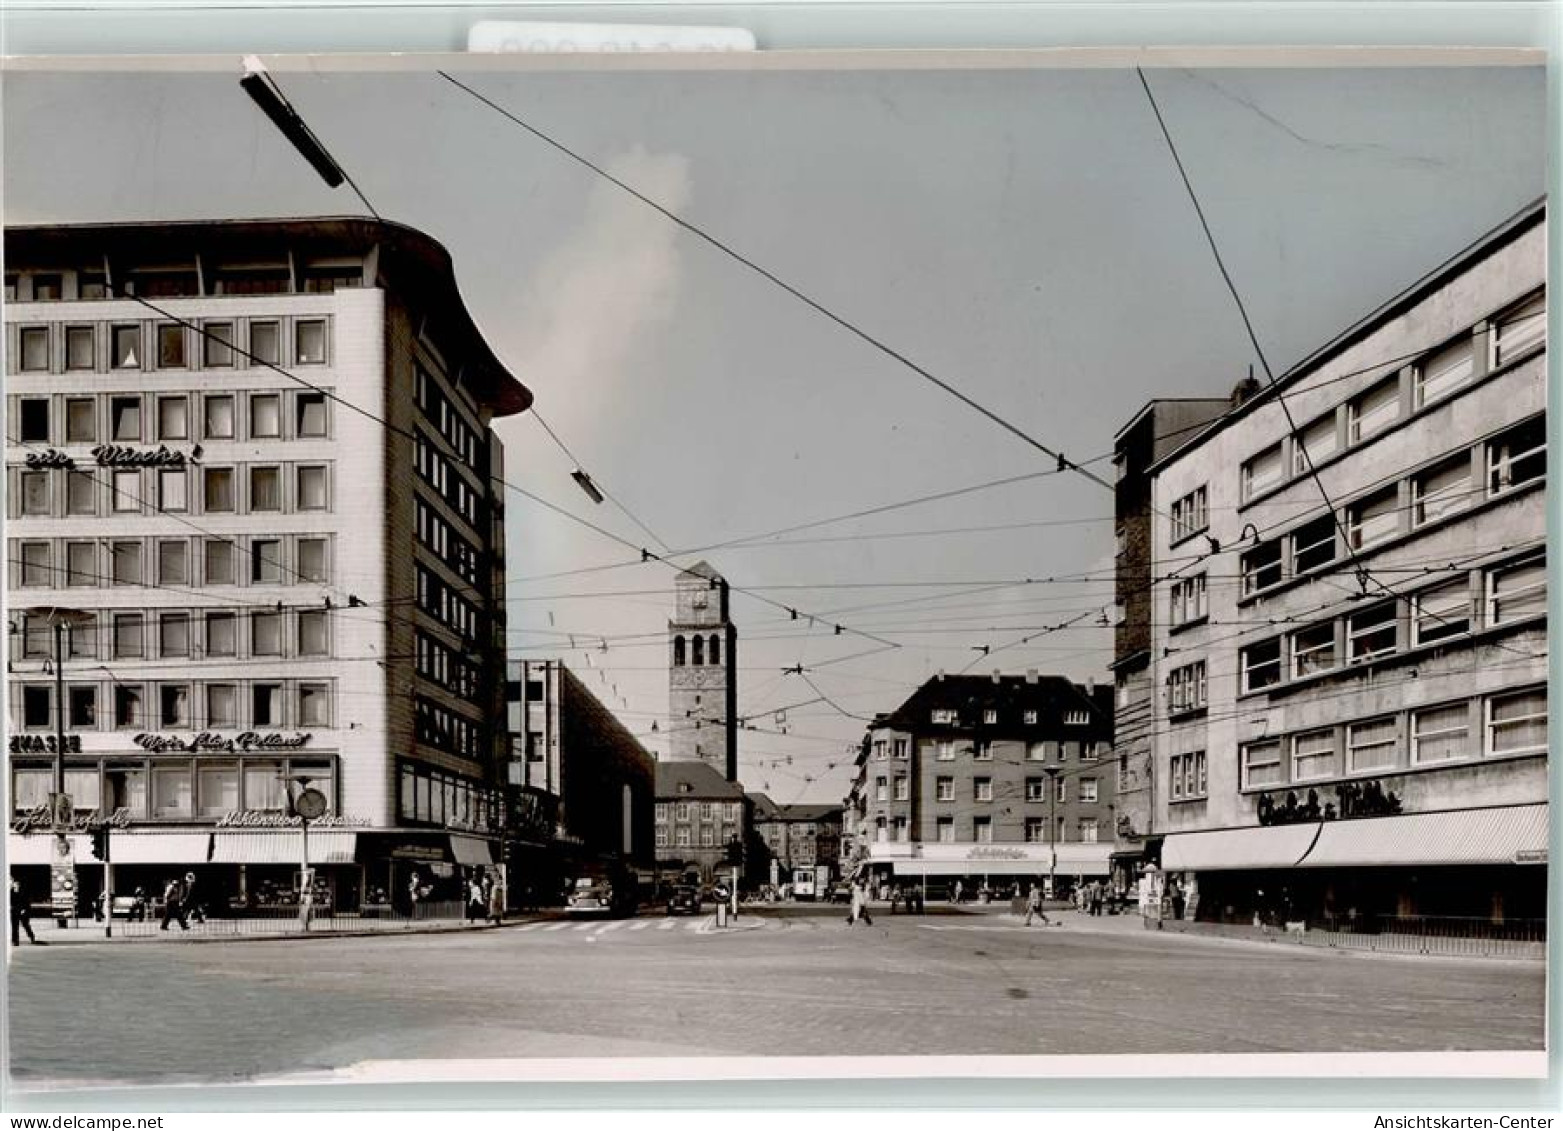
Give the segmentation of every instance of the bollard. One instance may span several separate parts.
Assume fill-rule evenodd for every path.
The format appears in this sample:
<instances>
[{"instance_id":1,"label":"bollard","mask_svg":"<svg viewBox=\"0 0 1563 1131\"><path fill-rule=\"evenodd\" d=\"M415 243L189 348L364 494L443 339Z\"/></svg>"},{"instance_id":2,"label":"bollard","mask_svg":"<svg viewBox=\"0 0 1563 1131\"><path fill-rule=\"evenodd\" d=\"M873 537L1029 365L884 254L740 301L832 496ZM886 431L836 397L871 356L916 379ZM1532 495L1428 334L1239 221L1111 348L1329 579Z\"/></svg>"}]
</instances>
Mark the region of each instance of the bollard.
<instances>
[{"instance_id":1,"label":"bollard","mask_svg":"<svg viewBox=\"0 0 1563 1131\"><path fill-rule=\"evenodd\" d=\"M727 902L723 901L717 903L716 914L716 926L723 929L727 926L728 912L728 907Z\"/></svg>"}]
</instances>

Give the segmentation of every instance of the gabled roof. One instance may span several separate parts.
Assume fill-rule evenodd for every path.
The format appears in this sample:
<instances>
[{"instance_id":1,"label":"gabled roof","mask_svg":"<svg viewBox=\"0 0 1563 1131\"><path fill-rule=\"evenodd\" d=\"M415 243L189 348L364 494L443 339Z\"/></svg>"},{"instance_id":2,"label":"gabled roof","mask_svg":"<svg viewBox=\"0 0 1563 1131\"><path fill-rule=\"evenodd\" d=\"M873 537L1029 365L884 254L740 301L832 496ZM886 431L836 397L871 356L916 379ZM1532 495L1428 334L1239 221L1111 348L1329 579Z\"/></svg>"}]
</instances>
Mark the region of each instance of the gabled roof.
<instances>
[{"instance_id":1,"label":"gabled roof","mask_svg":"<svg viewBox=\"0 0 1563 1131\"><path fill-rule=\"evenodd\" d=\"M1021 711L1037 710L1039 728L1045 729L1061 725L1065 712L1086 710L1098 728L1112 726L1112 688L1104 684L1092 691L1061 676L1045 675L1032 676L944 675L928 680L879 725L916 733L939 729L931 723L931 712L936 709L953 709L961 713L960 724L970 727L972 710L997 709L1000 713L1000 729L1013 729Z\"/></svg>"},{"instance_id":2,"label":"gabled roof","mask_svg":"<svg viewBox=\"0 0 1563 1131\"><path fill-rule=\"evenodd\" d=\"M696 564L685 569L683 573L700 577L710 580L724 580L720 574L704 559Z\"/></svg>"},{"instance_id":3,"label":"gabled roof","mask_svg":"<svg viewBox=\"0 0 1563 1131\"><path fill-rule=\"evenodd\" d=\"M730 781L707 763L693 760L678 761L659 761L656 765L656 796L658 800L694 799L699 800L742 800L745 794L740 783Z\"/></svg>"}]
</instances>

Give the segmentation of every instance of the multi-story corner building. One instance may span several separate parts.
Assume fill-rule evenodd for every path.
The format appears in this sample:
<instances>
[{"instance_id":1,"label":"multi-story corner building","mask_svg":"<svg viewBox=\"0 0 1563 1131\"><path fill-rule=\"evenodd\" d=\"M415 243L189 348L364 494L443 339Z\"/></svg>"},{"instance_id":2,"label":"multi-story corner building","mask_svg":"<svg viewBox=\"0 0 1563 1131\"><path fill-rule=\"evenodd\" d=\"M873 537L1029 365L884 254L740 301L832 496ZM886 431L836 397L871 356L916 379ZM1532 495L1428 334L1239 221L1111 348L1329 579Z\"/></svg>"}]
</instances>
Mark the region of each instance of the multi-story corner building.
<instances>
[{"instance_id":1,"label":"multi-story corner building","mask_svg":"<svg viewBox=\"0 0 1563 1131\"><path fill-rule=\"evenodd\" d=\"M558 660L511 661L507 686L511 756L508 772L510 803L505 839L510 885L521 903L542 901L562 891L564 882L585 868L608 866L632 870L649 878L655 868L653 822L655 782L654 757L565 664Z\"/></svg>"},{"instance_id":2,"label":"multi-story corner building","mask_svg":"<svg viewBox=\"0 0 1563 1131\"><path fill-rule=\"evenodd\" d=\"M750 794L756 839L763 847L768 872L772 861L775 865L776 882L786 882L796 870L812 870L821 865L829 867L833 876L839 874L844 810L840 805L816 804L794 804L780 805L764 794Z\"/></svg>"},{"instance_id":3,"label":"multi-story corner building","mask_svg":"<svg viewBox=\"0 0 1563 1131\"><path fill-rule=\"evenodd\" d=\"M736 628L731 620L729 584L704 560L677 575L675 583L675 616L669 623L669 760L706 762L731 781L737 781L737 693Z\"/></svg>"},{"instance_id":4,"label":"multi-story corner building","mask_svg":"<svg viewBox=\"0 0 1563 1131\"><path fill-rule=\"evenodd\" d=\"M1362 919L1449 916L1495 919L1544 916L1547 827L1547 658L1545 520L1545 224L1539 203L1434 271L1153 465L1155 573L1151 670L1157 689L1151 728L1156 778L1154 817L1165 872L1184 876L1198 918Z\"/></svg>"},{"instance_id":5,"label":"multi-story corner building","mask_svg":"<svg viewBox=\"0 0 1563 1131\"><path fill-rule=\"evenodd\" d=\"M733 860L739 857L749 840L751 823L742 786L725 778L717 769L702 761L659 761L656 765L655 851L659 875L674 877L689 871L698 873L708 883L720 872L725 875Z\"/></svg>"},{"instance_id":6,"label":"multi-story corner building","mask_svg":"<svg viewBox=\"0 0 1563 1131\"><path fill-rule=\"evenodd\" d=\"M7 858L36 899L54 838L30 834L53 787L56 718L51 607L80 610L63 658L65 786L81 823L112 815L116 889L156 888L167 875L195 871L209 907L295 900L298 830L290 824L288 794L306 776L330 806L309 837L320 896L344 908L393 900L418 874L433 898L457 892L463 868L494 864L504 759L502 453L489 422L526 409L532 398L492 353L461 302L448 253L423 233L362 218L23 227L7 228L5 291L11 782L16 819ZM79 868L82 896L96 895L102 869ZM79 835L70 841L78 865L93 863Z\"/></svg>"},{"instance_id":7,"label":"multi-story corner building","mask_svg":"<svg viewBox=\"0 0 1563 1131\"><path fill-rule=\"evenodd\" d=\"M856 865L876 878L951 885L959 878L969 891L986 882L997 887L1056 875L1061 886L1081 878L1106 877L1112 842L1116 765L1112 757L1112 688L1079 685L1059 676L1040 676L1033 671L1021 676L936 675L892 713L878 717L866 736L853 793L862 797L861 837L868 841Z\"/></svg>"},{"instance_id":8,"label":"multi-story corner building","mask_svg":"<svg viewBox=\"0 0 1563 1131\"><path fill-rule=\"evenodd\" d=\"M1137 879L1152 826L1151 714L1153 694L1149 671L1153 619L1152 580L1151 478L1147 471L1155 461L1191 439L1194 433L1233 406L1243 389L1231 398L1159 399L1147 403L1115 436L1115 579L1116 603L1113 670L1115 690L1114 731L1117 809L1114 831L1114 885L1124 891Z\"/></svg>"}]
</instances>

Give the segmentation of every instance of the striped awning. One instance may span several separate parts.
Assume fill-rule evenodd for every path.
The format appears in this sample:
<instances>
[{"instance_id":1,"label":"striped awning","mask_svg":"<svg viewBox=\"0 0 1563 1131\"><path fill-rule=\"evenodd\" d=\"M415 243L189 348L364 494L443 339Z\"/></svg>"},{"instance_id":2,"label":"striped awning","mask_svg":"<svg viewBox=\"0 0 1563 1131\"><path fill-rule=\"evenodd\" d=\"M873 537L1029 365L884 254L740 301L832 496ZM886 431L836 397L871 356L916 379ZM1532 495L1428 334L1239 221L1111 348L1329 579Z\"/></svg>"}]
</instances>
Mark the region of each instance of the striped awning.
<instances>
[{"instance_id":1,"label":"striped awning","mask_svg":"<svg viewBox=\"0 0 1563 1131\"><path fill-rule=\"evenodd\" d=\"M301 831L297 829L281 830L220 830L213 834L212 863L301 865L304 846ZM310 865L350 864L355 862L357 834L350 831L323 830L309 832L308 851Z\"/></svg>"},{"instance_id":2,"label":"striped awning","mask_svg":"<svg viewBox=\"0 0 1563 1131\"><path fill-rule=\"evenodd\" d=\"M450 839L453 858L457 864L465 866L492 867L495 861L488 841L474 837L452 834Z\"/></svg>"},{"instance_id":3,"label":"striped awning","mask_svg":"<svg viewBox=\"0 0 1563 1131\"><path fill-rule=\"evenodd\" d=\"M1107 876L1110 871L1109 864L1110 844L1092 845L1074 843L1058 845L1056 867L1045 850L1041 854L1022 859L899 859L892 861L895 876L913 877L928 876L993 876L1042 877L1053 871L1060 876Z\"/></svg>"},{"instance_id":4,"label":"striped awning","mask_svg":"<svg viewBox=\"0 0 1563 1131\"><path fill-rule=\"evenodd\" d=\"M1387 817L1326 822L1315 848L1301 862L1301 867L1400 866L1431 866L1545 863L1548 841L1548 806L1544 803L1530 805L1409 814Z\"/></svg>"},{"instance_id":5,"label":"striped awning","mask_svg":"<svg viewBox=\"0 0 1563 1131\"><path fill-rule=\"evenodd\" d=\"M1320 821L1300 824L1168 834L1163 842L1161 868L1166 872L1279 869L1295 867L1309 852L1319 835Z\"/></svg>"},{"instance_id":6,"label":"striped awning","mask_svg":"<svg viewBox=\"0 0 1563 1131\"><path fill-rule=\"evenodd\" d=\"M212 834L208 832L113 832L110 838L110 856L114 864L177 864L182 865L205 864L209 860Z\"/></svg>"},{"instance_id":7,"label":"striped awning","mask_svg":"<svg viewBox=\"0 0 1563 1131\"><path fill-rule=\"evenodd\" d=\"M8 834L6 840L6 863L13 866L34 865L47 865L57 859L96 863L91 854L89 839L86 835L73 834L68 837L72 855L59 857L56 851L57 838L54 834L46 831L33 833L24 836L13 833Z\"/></svg>"}]
</instances>

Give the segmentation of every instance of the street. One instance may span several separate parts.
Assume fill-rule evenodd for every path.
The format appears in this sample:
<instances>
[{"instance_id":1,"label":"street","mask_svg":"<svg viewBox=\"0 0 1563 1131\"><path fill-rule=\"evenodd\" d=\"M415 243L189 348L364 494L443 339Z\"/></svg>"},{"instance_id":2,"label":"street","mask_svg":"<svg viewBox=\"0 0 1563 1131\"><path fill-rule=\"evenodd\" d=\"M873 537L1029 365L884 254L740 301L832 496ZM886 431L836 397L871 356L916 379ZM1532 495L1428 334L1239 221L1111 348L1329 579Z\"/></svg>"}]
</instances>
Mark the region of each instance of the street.
<instances>
[{"instance_id":1,"label":"street","mask_svg":"<svg viewBox=\"0 0 1563 1131\"><path fill-rule=\"evenodd\" d=\"M837 907L798 905L746 911L736 931L715 930L711 917L539 922L469 933L319 940L26 947L14 952L10 978L12 1069L21 1088L117 1082L229 1081L331 1070L374 1059L752 1055L1231 1053L1329 1051L1533 1050L1542 1048L1544 969L1540 963L1384 958L1143 932L1133 923L1101 924L1064 912L1062 926L1025 928L1016 918L930 906L927 916L874 914L873 925L846 926Z\"/></svg>"}]
</instances>

